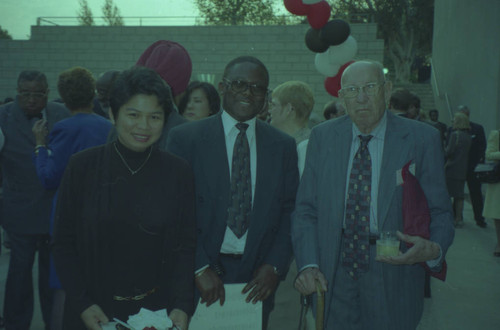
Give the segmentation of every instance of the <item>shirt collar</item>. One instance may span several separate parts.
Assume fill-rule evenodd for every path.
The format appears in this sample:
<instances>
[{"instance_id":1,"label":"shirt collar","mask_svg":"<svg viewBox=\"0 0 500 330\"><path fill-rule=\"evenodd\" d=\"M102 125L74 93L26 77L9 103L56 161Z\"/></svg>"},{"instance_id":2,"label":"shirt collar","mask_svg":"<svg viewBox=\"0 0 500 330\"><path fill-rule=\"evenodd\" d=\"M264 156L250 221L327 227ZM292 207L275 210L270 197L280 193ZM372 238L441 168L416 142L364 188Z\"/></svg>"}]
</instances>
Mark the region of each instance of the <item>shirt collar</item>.
<instances>
[{"instance_id":1,"label":"shirt collar","mask_svg":"<svg viewBox=\"0 0 500 330\"><path fill-rule=\"evenodd\" d=\"M221 116L223 125L224 131L226 138L230 135L233 129L236 130L238 129L234 126L239 122L235 119L228 113L223 109ZM246 132L247 132L247 137L250 140L253 135L254 135L256 122L256 117L244 122L245 123L249 125Z\"/></svg>"},{"instance_id":2,"label":"shirt collar","mask_svg":"<svg viewBox=\"0 0 500 330\"><path fill-rule=\"evenodd\" d=\"M371 135L374 137L371 139L377 139L383 141L385 136L387 124L387 111L386 109L383 116L378 124L369 135ZM353 141L357 139L359 139L358 135L366 135L361 133L357 126L353 123L352 125Z\"/></svg>"}]
</instances>

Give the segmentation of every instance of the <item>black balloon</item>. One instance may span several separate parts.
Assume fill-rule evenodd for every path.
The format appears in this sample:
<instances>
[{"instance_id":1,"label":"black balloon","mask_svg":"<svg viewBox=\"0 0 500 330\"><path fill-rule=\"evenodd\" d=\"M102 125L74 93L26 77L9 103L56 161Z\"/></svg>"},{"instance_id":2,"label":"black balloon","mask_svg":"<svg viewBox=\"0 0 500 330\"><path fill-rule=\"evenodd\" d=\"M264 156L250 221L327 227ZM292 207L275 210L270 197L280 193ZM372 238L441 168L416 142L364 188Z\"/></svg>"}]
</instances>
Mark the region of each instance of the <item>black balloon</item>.
<instances>
[{"instance_id":1,"label":"black balloon","mask_svg":"<svg viewBox=\"0 0 500 330\"><path fill-rule=\"evenodd\" d=\"M326 51L329 47L329 44L328 44L321 40L320 35L320 30L318 29L310 28L307 32L305 36L305 42L307 47L312 51L318 53L322 53Z\"/></svg>"},{"instance_id":2,"label":"black balloon","mask_svg":"<svg viewBox=\"0 0 500 330\"><path fill-rule=\"evenodd\" d=\"M330 21L324 26L320 29L319 36L322 41L327 44L331 46L339 45L346 41L350 34L350 27L348 23L340 19L335 19Z\"/></svg>"}]
</instances>

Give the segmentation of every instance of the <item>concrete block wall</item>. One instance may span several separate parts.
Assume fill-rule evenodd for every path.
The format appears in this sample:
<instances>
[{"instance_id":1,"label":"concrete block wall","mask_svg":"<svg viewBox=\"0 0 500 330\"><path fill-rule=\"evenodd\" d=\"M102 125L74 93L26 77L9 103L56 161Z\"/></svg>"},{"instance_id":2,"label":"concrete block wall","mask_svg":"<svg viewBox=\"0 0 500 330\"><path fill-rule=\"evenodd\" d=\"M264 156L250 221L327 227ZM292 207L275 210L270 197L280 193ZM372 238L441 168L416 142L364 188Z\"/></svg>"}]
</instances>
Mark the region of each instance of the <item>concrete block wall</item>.
<instances>
[{"instance_id":1,"label":"concrete block wall","mask_svg":"<svg viewBox=\"0 0 500 330\"><path fill-rule=\"evenodd\" d=\"M321 116L323 106L333 98L325 90L323 84L324 78L314 67L314 53L307 49L304 40L308 25L297 25L293 26L207 26L109 27L101 26L93 27L71 26L32 26L31 39L27 41L11 40L0 40L0 99L15 95L17 77L20 71L27 69L39 69L47 75L51 90L50 99L58 97L56 87L57 77L60 72L74 66L84 66L96 75L111 69L124 69L133 65L145 49L152 43L161 39L173 40L183 45L189 52L193 62L192 80L197 80L200 74L215 74L215 85L219 82L225 65L232 59L241 55L253 55L263 61L270 73L270 89L287 80L300 80L309 84L315 93L316 105L314 109L316 116ZM383 40L376 39L376 24L351 24L351 33L358 43L358 53L355 59L371 59L383 62Z\"/></svg>"}]
</instances>

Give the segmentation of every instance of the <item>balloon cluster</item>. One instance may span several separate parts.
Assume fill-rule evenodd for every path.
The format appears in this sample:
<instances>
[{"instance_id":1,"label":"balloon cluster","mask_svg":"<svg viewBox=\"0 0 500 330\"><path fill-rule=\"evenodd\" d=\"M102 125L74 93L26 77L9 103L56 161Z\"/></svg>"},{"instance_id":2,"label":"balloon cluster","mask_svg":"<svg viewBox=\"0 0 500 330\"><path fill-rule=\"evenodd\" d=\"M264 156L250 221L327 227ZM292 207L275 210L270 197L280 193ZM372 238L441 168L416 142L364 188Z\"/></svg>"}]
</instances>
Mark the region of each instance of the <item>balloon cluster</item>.
<instances>
[{"instance_id":1,"label":"balloon cluster","mask_svg":"<svg viewBox=\"0 0 500 330\"><path fill-rule=\"evenodd\" d=\"M315 60L315 66L318 71L328 77L324 81L325 88L329 94L338 97L338 91L340 88L340 79L343 72L349 64L353 63L352 58L357 54L357 42L350 34L350 27L348 23L340 19L334 19L329 21L331 10L330 5L324 0L284 0L284 4L286 8L290 13L300 16L306 16L311 27L307 32L305 36L305 42L307 47L312 51L316 53Z\"/></svg>"}]
</instances>

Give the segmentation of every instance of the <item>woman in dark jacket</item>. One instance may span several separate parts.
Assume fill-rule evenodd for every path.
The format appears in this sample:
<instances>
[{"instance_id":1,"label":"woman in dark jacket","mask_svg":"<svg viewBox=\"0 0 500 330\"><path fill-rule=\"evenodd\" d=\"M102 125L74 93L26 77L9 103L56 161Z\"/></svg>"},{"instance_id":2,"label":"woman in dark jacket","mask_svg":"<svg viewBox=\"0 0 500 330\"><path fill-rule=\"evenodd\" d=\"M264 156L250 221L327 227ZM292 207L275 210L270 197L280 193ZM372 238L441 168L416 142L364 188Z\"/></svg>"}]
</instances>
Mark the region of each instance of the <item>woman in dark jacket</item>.
<instances>
[{"instance_id":1,"label":"woman in dark jacket","mask_svg":"<svg viewBox=\"0 0 500 330\"><path fill-rule=\"evenodd\" d=\"M192 172L186 162L153 146L161 134L165 121L173 107L170 89L153 70L145 68L132 68L121 73L113 86L110 99L111 119L116 129L118 137L117 141L81 152L72 157L61 184L55 223L54 246L54 255L57 272L67 296L64 321L66 329L100 329L100 325L116 318L126 322L129 316L138 313L141 307L154 311L166 308L173 323L182 329L187 329L188 315L193 313L195 237L194 188Z\"/></svg>"},{"instance_id":2,"label":"woman in dark jacket","mask_svg":"<svg viewBox=\"0 0 500 330\"><path fill-rule=\"evenodd\" d=\"M455 220L454 223L456 228L462 228L464 224L463 219L464 195L464 189L466 178L468 160L468 156L471 144L471 137L469 133L470 127L468 117L462 113L455 113L453 121L453 130L449 137L445 152L447 159L445 166L446 181L449 194L453 201L453 207Z\"/></svg>"}]
</instances>

